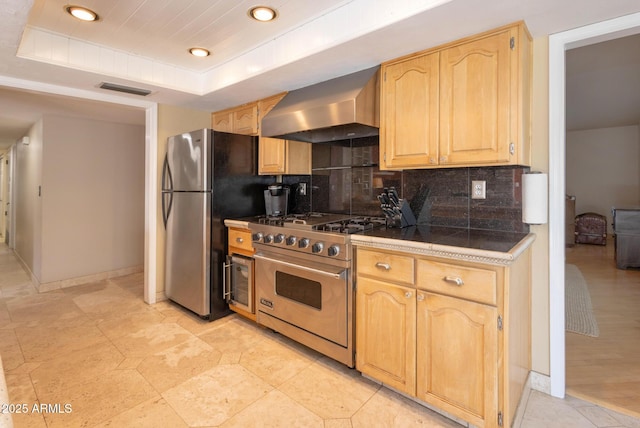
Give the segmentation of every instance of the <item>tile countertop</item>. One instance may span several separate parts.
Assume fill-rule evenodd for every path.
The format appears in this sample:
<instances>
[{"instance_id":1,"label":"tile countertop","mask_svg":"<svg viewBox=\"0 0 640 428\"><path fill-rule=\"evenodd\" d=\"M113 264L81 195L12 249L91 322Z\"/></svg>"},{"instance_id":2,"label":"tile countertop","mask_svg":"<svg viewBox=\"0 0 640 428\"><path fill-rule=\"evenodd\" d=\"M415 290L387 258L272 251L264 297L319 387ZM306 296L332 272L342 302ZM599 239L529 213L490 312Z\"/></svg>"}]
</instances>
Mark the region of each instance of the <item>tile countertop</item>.
<instances>
[{"instance_id":1,"label":"tile countertop","mask_svg":"<svg viewBox=\"0 0 640 428\"><path fill-rule=\"evenodd\" d=\"M354 246L359 246L408 252L418 254L444 257L452 259L486 263L500 265L508 265L518 258L531 244L535 239L535 234L529 233L518 233L421 225L402 228L382 228L351 235L351 241Z\"/></svg>"}]
</instances>

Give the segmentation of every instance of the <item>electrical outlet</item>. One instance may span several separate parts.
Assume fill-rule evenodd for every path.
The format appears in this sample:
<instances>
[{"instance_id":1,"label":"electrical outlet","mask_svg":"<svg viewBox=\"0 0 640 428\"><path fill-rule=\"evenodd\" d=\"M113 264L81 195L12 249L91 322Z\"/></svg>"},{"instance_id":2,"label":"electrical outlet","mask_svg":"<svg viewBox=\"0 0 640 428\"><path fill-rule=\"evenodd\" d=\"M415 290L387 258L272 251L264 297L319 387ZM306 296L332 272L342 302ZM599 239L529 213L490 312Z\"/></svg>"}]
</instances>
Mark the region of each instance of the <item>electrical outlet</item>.
<instances>
[{"instance_id":1,"label":"electrical outlet","mask_svg":"<svg viewBox=\"0 0 640 428\"><path fill-rule=\"evenodd\" d=\"M482 180L483 181L472 181L472 199L486 199L486 181Z\"/></svg>"},{"instance_id":2,"label":"electrical outlet","mask_svg":"<svg viewBox=\"0 0 640 428\"><path fill-rule=\"evenodd\" d=\"M298 193L303 196L307 194L307 183L302 182L298 184Z\"/></svg>"}]
</instances>

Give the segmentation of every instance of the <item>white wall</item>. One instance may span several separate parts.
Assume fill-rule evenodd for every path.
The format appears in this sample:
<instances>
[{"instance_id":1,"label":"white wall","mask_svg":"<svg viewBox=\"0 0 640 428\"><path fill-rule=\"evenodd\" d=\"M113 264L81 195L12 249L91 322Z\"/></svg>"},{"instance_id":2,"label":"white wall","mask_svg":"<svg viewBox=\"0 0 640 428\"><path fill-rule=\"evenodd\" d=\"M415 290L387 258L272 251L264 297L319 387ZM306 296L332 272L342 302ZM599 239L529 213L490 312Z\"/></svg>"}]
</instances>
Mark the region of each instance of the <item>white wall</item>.
<instances>
[{"instance_id":1,"label":"white wall","mask_svg":"<svg viewBox=\"0 0 640 428\"><path fill-rule=\"evenodd\" d=\"M123 124L58 116L45 116L43 120L43 132L44 138L42 184L42 267L39 281L44 284L107 272L111 272L142 265L144 257L144 166L145 134L144 126Z\"/></svg>"},{"instance_id":2,"label":"white wall","mask_svg":"<svg viewBox=\"0 0 640 428\"><path fill-rule=\"evenodd\" d=\"M568 132L566 139L566 193L576 196L576 214L594 212L606 216L610 234L612 220L611 211L612 207L640 207L640 138L638 125L590 130Z\"/></svg>"},{"instance_id":3,"label":"white wall","mask_svg":"<svg viewBox=\"0 0 640 428\"><path fill-rule=\"evenodd\" d=\"M30 271L33 276L39 279L41 268L41 200L38 196L38 187L42 181L42 160L43 146L42 141L43 123L40 121L32 126L28 134L30 143L26 145L19 143L15 145L16 156L15 167L14 199L16 215L13 219L15 223L15 235L14 240L16 253Z\"/></svg>"}]
</instances>

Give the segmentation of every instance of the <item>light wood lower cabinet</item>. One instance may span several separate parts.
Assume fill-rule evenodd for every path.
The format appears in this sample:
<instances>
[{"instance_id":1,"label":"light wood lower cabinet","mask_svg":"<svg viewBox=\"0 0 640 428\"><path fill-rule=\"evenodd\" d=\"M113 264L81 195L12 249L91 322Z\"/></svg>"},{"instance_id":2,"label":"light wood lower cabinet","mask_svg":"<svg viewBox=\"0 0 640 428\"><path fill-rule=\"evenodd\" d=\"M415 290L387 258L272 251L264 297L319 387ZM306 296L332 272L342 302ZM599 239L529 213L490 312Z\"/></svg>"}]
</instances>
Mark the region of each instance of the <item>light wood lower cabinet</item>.
<instances>
[{"instance_id":1,"label":"light wood lower cabinet","mask_svg":"<svg viewBox=\"0 0 640 428\"><path fill-rule=\"evenodd\" d=\"M530 367L530 256L528 249L508 266L501 266L418 255L396 251L356 247L356 366L358 370L390 387L413 396L426 403L479 427L494 427L511 425Z\"/></svg>"},{"instance_id":2,"label":"light wood lower cabinet","mask_svg":"<svg viewBox=\"0 0 640 428\"><path fill-rule=\"evenodd\" d=\"M360 371L400 391L413 394L415 389L416 340L416 305L414 289L361 277L358 281L358 289L356 299L356 335L357 339L356 366Z\"/></svg>"}]
</instances>

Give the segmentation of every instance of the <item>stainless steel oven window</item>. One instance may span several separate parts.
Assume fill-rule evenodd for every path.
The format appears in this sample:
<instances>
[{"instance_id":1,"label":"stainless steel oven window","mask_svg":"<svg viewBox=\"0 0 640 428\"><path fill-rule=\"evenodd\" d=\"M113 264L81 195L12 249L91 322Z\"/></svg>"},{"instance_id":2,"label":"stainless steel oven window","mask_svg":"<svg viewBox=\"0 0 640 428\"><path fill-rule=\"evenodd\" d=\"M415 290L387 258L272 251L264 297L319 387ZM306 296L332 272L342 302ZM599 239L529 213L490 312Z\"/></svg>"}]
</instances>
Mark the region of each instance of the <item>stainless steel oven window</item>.
<instances>
[{"instance_id":1,"label":"stainless steel oven window","mask_svg":"<svg viewBox=\"0 0 640 428\"><path fill-rule=\"evenodd\" d=\"M277 296L278 295L322 311L322 284L317 281L279 271L276 271L275 286Z\"/></svg>"}]
</instances>

